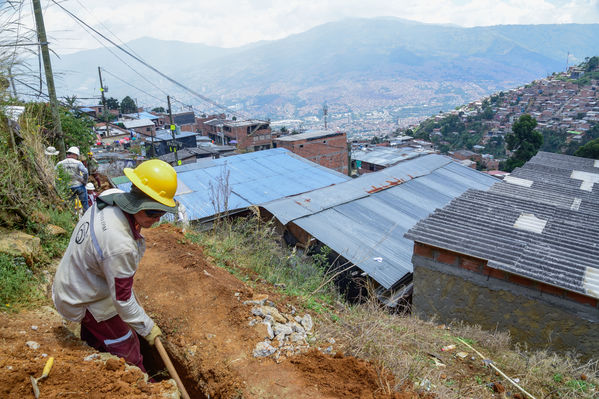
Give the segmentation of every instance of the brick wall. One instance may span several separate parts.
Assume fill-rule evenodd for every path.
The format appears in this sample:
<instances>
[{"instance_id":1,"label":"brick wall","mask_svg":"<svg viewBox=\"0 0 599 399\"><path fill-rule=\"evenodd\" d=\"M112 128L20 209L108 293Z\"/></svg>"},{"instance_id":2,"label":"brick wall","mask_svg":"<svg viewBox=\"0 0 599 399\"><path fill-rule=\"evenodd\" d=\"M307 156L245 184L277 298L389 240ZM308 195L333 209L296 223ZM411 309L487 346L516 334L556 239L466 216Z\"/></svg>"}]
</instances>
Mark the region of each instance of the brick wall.
<instances>
[{"instance_id":1,"label":"brick wall","mask_svg":"<svg viewBox=\"0 0 599 399\"><path fill-rule=\"evenodd\" d=\"M414 285L413 306L416 313L426 318L435 317L443 323L456 319L488 329L508 330L515 341L524 342L535 348L550 348L556 350L577 350L586 357L599 356L599 345L595 345L599 338L599 301L595 298L559 288L510 273L487 267L487 261L415 242L412 261L414 266Z\"/></svg>"},{"instance_id":2,"label":"brick wall","mask_svg":"<svg viewBox=\"0 0 599 399\"><path fill-rule=\"evenodd\" d=\"M283 140L277 141L277 146L288 150L304 158L323 166L344 174L348 174L348 155L346 133L341 133L337 135L318 138L310 140L283 141Z\"/></svg>"}]
</instances>

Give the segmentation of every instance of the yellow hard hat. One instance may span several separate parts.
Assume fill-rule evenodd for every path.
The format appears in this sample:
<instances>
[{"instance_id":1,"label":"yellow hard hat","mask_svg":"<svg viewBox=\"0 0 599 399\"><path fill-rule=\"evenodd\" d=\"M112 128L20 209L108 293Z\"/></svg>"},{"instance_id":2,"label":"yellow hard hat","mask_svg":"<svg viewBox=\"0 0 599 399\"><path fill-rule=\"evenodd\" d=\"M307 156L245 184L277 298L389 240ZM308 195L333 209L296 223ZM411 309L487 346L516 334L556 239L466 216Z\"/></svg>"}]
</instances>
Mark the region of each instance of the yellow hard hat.
<instances>
[{"instance_id":1,"label":"yellow hard hat","mask_svg":"<svg viewBox=\"0 0 599 399\"><path fill-rule=\"evenodd\" d=\"M147 195L159 203L172 207L176 206L175 202L173 199L177 189L177 177L175 169L164 161L154 159L143 162L134 169L126 168L124 170L125 175L129 178L133 185L137 187Z\"/></svg>"}]
</instances>

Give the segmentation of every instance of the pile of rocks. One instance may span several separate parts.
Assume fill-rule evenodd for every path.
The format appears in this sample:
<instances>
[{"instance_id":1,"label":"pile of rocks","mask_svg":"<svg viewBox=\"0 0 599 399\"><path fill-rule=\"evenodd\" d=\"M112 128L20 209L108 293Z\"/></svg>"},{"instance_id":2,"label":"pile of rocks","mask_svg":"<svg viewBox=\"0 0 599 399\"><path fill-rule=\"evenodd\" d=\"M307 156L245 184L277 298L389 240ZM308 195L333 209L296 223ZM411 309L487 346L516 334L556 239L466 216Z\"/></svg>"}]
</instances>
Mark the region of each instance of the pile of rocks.
<instances>
[{"instance_id":1,"label":"pile of rocks","mask_svg":"<svg viewBox=\"0 0 599 399\"><path fill-rule=\"evenodd\" d=\"M263 334L264 340L258 343L253 352L254 357L265 357L272 356L277 362L282 361L284 357L289 357L309 349L308 340L308 336L312 334L313 324L312 319L309 313L300 318L293 306L288 305L289 313L286 314L281 312L276 308L274 303L265 298L243 301L244 305L251 306L251 316L249 321L249 325L259 328Z\"/></svg>"}]
</instances>

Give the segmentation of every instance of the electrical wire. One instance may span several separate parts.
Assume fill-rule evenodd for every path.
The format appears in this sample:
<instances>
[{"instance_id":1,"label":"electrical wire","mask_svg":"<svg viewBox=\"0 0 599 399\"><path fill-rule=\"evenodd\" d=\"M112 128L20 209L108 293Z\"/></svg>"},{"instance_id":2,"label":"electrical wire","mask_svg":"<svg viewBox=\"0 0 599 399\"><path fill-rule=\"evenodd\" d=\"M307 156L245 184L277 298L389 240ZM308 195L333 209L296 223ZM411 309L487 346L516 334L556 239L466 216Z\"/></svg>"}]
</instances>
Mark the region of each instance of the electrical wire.
<instances>
[{"instance_id":1,"label":"electrical wire","mask_svg":"<svg viewBox=\"0 0 599 399\"><path fill-rule=\"evenodd\" d=\"M165 74L156 68L130 52L119 45L105 35L86 23L69 10L64 7L55 0L50 0L71 17L76 20L81 24L85 25L88 29L92 31L126 54L137 61L177 86L203 100L228 113L242 117L244 116L213 100L191 89Z\"/></svg>"},{"instance_id":2,"label":"electrical wire","mask_svg":"<svg viewBox=\"0 0 599 399\"><path fill-rule=\"evenodd\" d=\"M121 78L114 74L104 68L101 68L101 70L114 78L135 89L157 100L161 102L165 100L160 98L159 98L137 87Z\"/></svg>"}]
</instances>

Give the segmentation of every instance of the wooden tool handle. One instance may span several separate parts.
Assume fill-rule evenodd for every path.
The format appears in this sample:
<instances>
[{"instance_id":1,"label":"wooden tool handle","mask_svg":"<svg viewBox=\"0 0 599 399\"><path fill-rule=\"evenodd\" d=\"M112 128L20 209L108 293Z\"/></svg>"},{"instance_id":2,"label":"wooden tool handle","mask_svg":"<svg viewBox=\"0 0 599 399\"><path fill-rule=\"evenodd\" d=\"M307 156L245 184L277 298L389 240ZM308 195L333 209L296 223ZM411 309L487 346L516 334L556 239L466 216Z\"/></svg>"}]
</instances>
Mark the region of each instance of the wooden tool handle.
<instances>
[{"instance_id":1,"label":"wooden tool handle","mask_svg":"<svg viewBox=\"0 0 599 399\"><path fill-rule=\"evenodd\" d=\"M175 381L179 390L180 390L183 399L190 399L190 398L177 373L159 337L155 337L155 345L162 359L168 370L170 375Z\"/></svg>"}]
</instances>

